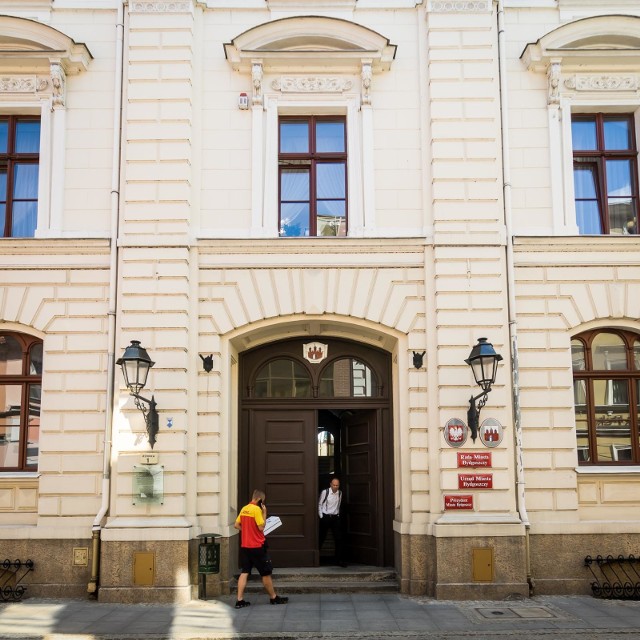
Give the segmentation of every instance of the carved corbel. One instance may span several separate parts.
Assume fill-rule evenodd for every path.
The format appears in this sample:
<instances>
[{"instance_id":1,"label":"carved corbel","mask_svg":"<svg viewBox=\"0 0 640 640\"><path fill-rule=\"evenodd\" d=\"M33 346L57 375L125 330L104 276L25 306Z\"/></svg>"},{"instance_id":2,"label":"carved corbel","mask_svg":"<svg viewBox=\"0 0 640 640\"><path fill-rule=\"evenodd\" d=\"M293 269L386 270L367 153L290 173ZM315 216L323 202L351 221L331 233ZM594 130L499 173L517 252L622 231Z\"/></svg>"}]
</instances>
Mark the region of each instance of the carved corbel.
<instances>
[{"instance_id":1,"label":"carved corbel","mask_svg":"<svg viewBox=\"0 0 640 640\"><path fill-rule=\"evenodd\" d=\"M60 63L54 62L56 63L51 63L50 68L52 87L52 108L65 107L66 86L66 75Z\"/></svg>"},{"instance_id":2,"label":"carved corbel","mask_svg":"<svg viewBox=\"0 0 640 640\"><path fill-rule=\"evenodd\" d=\"M371 61L363 61L362 66L361 74L362 84L362 97L361 97L363 105L371 105L371 100L370 91L372 80L372 65Z\"/></svg>"},{"instance_id":3,"label":"carved corbel","mask_svg":"<svg viewBox=\"0 0 640 640\"><path fill-rule=\"evenodd\" d=\"M253 90L252 105L262 105L263 103L262 83L263 79L263 66L261 61L252 61L252 82Z\"/></svg>"},{"instance_id":4,"label":"carved corbel","mask_svg":"<svg viewBox=\"0 0 640 640\"><path fill-rule=\"evenodd\" d=\"M561 69L561 61L552 59L547 71L548 83L548 105L559 105L560 101L560 91Z\"/></svg>"}]
</instances>

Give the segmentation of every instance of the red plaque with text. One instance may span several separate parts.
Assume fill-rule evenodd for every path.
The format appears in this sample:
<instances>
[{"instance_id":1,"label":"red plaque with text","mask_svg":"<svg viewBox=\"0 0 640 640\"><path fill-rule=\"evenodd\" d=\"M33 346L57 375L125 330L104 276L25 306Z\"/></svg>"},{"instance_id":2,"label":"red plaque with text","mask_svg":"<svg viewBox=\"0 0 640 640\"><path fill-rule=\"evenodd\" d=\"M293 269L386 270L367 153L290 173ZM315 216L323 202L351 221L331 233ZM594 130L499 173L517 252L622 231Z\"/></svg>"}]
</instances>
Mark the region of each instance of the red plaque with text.
<instances>
[{"instance_id":1,"label":"red plaque with text","mask_svg":"<svg viewBox=\"0 0 640 640\"><path fill-rule=\"evenodd\" d=\"M491 452L458 452L457 455L458 467L492 467L492 456Z\"/></svg>"},{"instance_id":2,"label":"red plaque with text","mask_svg":"<svg viewBox=\"0 0 640 640\"><path fill-rule=\"evenodd\" d=\"M464 495L460 494L458 495L444 495L444 508L450 510L473 510L473 495Z\"/></svg>"},{"instance_id":3,"label":"red plaque with text","mask_svg":"<svg viewBox=\"0 0 640 640\"><path fill-rule=\"evenodd\" d=\"M493 478L492 474L458 474L458 489L493 489L492 482Z\"/></svg>"}]
</instances>

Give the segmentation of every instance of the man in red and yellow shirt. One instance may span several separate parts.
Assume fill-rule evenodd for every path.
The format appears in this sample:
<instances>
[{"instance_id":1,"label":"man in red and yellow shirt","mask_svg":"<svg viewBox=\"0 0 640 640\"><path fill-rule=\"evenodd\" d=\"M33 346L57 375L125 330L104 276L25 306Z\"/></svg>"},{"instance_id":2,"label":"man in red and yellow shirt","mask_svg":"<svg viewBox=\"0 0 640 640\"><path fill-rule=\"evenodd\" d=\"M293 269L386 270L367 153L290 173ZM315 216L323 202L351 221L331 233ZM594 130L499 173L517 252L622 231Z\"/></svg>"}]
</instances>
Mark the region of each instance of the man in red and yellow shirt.
<instances>
[{"instance_id":1,"label":"man in red and yellow shirt","mask_svg":"<svg viewBox=\"0 0 640 640\"><path fill-rule=\"evenodd\" d=\"M240 557L241 571L238 581L238 590L235 608L239 609L251 605L243 597L248 579L253 567L257 569L262 579L263 585L268 594L272 605L288 603L288 598L278 596L275 591L271 576L273 569L271 560L268 554L263 530L266 522L267 512L265 501L265 492L258 490L253 491L251 502L242 508L233 526L240 531Z\"/></svg>"}]
</instances>

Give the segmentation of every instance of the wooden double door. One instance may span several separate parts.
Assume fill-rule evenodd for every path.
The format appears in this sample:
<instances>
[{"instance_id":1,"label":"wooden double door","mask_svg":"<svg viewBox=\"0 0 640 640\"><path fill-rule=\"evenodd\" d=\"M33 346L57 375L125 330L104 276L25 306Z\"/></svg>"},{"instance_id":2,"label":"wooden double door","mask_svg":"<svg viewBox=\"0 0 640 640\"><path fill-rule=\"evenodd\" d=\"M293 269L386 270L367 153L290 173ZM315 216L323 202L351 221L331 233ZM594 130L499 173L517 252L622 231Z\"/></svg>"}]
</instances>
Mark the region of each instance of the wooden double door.
<instances>
[{"instance_id":1,"label":"wooden double door","mask_svg":"<svg viewBox=\"0 0 640 640\"><path fill-rule=\"evenodd\" d=\"M375 566L391 566L393 562L393 444L391 432L389 402L379 395L374 398L360 399L286 399L276 402L266 402L250 397L240 402L239 495L243 504L255 488L264 489L269 515L279 516L283 525L268 536L269 548L276 567L318 566L320 562L318 543L318 502L320 492L328 486L330 477L336 476L340 479L345 507L345 540L348 563ZM327 473L326 462L320 454L318 434L327 429L332 433L331 473Z\"/></svg>"},{"instance_id":2,"label":"wooden double door","mask_svg":"<svg viewBox=\"0 0 640 640\"><path fill-rule=\"evenodd\" d=\"M305 409L252 409L247 414L251 436L247 487L264 488L269 514L279 516L284 524L269 536L269 548L276 566L287 567L317 566L320 560L318 544L318 495L329 483L320 483L318 464L318 434L320 410ZM378 445L383 414L381 410L356 409L339 411L339 426L334 443L340 463L335 475L340 478L343 493L345 520L345 541L349 563L382 566L391 565L391 558L384 557L391 540L385 540L385 488L382 482L382 451Z\"/></svg>"}]
</instances>

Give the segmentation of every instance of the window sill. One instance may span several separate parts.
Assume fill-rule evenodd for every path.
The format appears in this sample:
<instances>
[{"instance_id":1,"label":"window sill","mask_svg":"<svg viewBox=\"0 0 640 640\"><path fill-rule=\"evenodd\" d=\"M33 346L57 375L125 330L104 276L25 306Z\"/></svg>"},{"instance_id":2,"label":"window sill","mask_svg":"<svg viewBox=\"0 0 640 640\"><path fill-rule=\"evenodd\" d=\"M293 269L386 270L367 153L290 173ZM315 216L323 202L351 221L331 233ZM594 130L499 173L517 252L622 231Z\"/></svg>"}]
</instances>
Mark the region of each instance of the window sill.
<instances>
[{"instance_id":1,"label":"window sill","mask_svg":"<svg viewBox=\"0 0 640 640\"><path fill-rule=\"evenodd\" d=\"M636 465L626 465L606 466L602 465L584 466L576 467L576 472L580 475L586 475L627 474L640 474L640 464Z\"/></svg>"}]
</instances>

